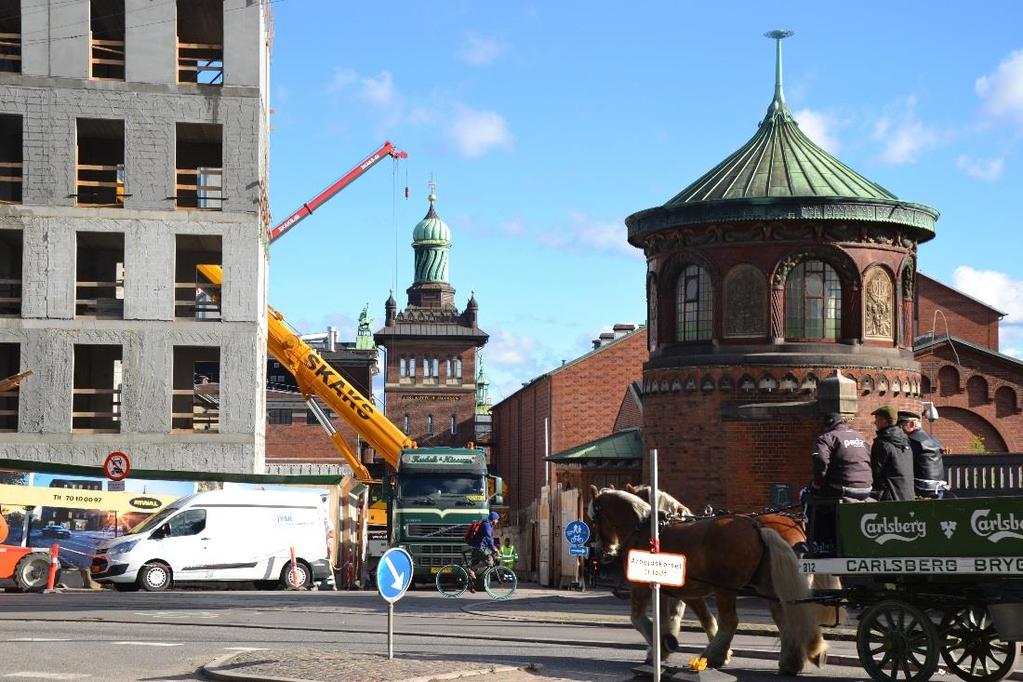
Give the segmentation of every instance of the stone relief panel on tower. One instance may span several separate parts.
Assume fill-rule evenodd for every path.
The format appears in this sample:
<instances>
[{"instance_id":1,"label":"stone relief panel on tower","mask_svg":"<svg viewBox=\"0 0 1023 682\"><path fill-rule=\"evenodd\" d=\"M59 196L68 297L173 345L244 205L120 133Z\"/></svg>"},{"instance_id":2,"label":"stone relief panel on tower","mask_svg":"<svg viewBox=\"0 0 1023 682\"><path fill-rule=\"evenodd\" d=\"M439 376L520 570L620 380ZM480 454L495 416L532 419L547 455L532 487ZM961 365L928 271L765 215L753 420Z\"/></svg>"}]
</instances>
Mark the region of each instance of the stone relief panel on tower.
<instances>
[{"instance_id":1,"label":"stone relief panel on tower","mask_svg":"<svg viewBox=\"0 0 1023 682\"><path fill-rule=\"evenodd\" d=\"M734 338L763 337L767 331L767 292L766 279L759 269L750 265L740 265L732 268L726 277L724 287L724 336Z\"/></svg>"},{"instance_id":2,"label":"stone relief panel on tower","mask_svg":"<svg viewBox=\"0 0 1023 682\"><path fill-rule=\"evenodd\" d=\"M866 338L885 339L892 339L894 335L894 289L892 280L887 271L880 267L875 266L869 270L864 280L864 293L863 297L864 315L864 334Z\"/></svg>"}]
</instances>

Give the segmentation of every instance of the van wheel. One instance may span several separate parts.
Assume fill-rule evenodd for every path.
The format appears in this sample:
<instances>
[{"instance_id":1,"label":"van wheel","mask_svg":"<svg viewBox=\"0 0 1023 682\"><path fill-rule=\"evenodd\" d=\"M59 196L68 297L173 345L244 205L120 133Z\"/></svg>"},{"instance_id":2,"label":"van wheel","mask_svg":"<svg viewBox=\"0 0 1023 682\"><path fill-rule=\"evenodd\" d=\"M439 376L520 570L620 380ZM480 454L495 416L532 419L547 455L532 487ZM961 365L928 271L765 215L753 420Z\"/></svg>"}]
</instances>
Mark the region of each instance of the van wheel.
<instances>
[{"instance_id":1,"label":"van wheel","mask_svg":"<svg viewBox=\"0 0 1023 682\"><path fill-rule=\"evenodd\" d=\"M281 573L280 584L284 589L309 588L312 583L312 579L311 572L308 566L301 560L297 561L294 567L295 579L293 583L292 574L292 564L290 560L285 563Z\"/></svg>"},{"instance_id":2,"label":"van wheel","mask_svg":"<svg viewBox=\"0 0 1023 682\"><path fill-rule=\"evenodd\" d=\"M33 592L42 591L47 584L50 562L48 556L38 553L30 553L23 557L16 565L13 577L19 590L23 592Z\"/></svg>"},{"instance_id":3,"label":"van wheel","mask_svg":"<svg viewBox=\"0 0 1023 682\"><path fill-rule=\"evenodd\" d=\"M157 592L166 590L171 585L172 579L171 569L165 564L158 562L151 562L144 565L139 571L137 580L138 587L149 592Z\"/></svg>"}]
</instances>

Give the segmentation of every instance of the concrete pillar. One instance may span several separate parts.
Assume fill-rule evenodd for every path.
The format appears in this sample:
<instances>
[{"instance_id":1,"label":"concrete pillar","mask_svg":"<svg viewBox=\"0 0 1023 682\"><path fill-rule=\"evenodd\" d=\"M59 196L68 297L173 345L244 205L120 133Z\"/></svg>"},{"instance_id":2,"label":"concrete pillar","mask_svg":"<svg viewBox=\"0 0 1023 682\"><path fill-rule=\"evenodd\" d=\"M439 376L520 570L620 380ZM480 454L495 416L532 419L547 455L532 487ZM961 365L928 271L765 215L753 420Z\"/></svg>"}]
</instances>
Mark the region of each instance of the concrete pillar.
<instances>
[{"instance_id":1,"label":"concrete pillar","mask_svg":"<svg viewBox=\"0 0 1023 682\"><path fill-rule=\"evenodd\" d=\"M125 276L124 318L138 320L172 320L174 312L174 270L175 236L168 224L151 221L131 221L132 228L125 233Z\"/></svg>"},{"instance_id":2,"label":"concrete pillar","mask_svg":"<svg viewBox=\"0 0 1023 682\"><path fill-rule=\"evenodd\" d=\"M48 43L45 39L49 31L49 20L53 10L49 8L50 0L21 0L21 29L23 38L21 47L22 51L21 72L26 75L45 76L50 75L50 48ZM31 39L25 40L25 35Z\"/></svg>"},{"instance_id":3,"label":"concrete pillar","mask_svg":"<svg viewBox=\"0 0 1023 682\"><path fill-rule=\"evenodd\" d=\"M177 83L177 3L173 1L157 2L150 0L125 0L126 20L126 81L134 82L170 84Z\"/></svg>"},{"instance_id":4,"label":"concrete pillar","mask_svg":"<svg viewBox=\"0 0 1023 682\"><path fill-rule=\"evenodd\" d=\"M85 79L89 78L90 28L90 0L75 0L71 2L58 2L51 0L48 7L49 27L50 68L48 76Z\"/></svg>"},{"instance_id":5,"label":"concrete pillar","mask_svg":"<svg viewBox=\"0 0 1023 682\"><path fill-rule=\"evenodd\" d=\"M224 0L224 84L230 86L242 86L257 87L260 83L260 59L262 34L259 29L261 21L261 4L250 0Z\"/></svg>"},{"instance_id":6,"label":"concrete pillar","mask_svg":"<svg viewBox=\"0 0 1023 682\"><path fill-rule=\"evenodd\" d=\"M840 413L846 416L856 416L858 409L857 381L842 375L840 370L836 370L835 374L818 382L817 392L819 409L821 413Z\"/></svg>"}]
</instances>

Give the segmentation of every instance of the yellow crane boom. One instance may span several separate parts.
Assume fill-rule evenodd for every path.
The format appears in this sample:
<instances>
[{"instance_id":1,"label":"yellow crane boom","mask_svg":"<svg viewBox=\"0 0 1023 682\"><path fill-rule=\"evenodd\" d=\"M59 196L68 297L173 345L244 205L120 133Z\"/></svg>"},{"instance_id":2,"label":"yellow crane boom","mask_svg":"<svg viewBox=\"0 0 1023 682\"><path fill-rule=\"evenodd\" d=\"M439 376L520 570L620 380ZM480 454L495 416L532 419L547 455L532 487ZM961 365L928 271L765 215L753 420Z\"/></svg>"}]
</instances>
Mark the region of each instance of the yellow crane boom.
<instances>
[{"instance_id":1,"label":"yellow crane boom","mask_svg":"<svg viewBox=\"0 0 1023 682\"><path fill-rule=\"evenodd\" d=\"M379 453L393 468L397 468L401 450L414 447L414 442L381 413L375 406L321 357L317 351L300 338L284 321L283 315L268 305L268 332L267 345L269 353L293 375L314 412L319 408L309 399L313 394L321 399ZM362 481L369 481L373 478L357 456L321 413L317 416L328 431L333 442L342 453L356 476ZM221 284L223 280L222 268L218 265L201 264L196 267L214 284Z\"/></svg>"}]
</instances>

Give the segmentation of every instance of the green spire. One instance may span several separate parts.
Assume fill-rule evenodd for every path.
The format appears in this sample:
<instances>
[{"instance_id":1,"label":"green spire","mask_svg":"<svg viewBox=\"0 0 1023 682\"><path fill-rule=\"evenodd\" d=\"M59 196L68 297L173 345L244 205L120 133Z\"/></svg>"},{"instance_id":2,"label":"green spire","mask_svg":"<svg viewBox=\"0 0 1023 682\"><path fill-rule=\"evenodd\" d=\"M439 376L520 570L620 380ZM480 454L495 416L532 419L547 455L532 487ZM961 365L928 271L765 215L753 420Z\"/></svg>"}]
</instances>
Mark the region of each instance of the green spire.
<instances>
[{"instance_id":1,"label":"green spire","mask_svg":"<svg viewBox=\"0 0 1023 682\"><path fill-rule=\"evenodd\" d=\"M374 350L376 346L371 328L372 320L368 314L368 309L369 305L367 302L359 317L358 327L355 346L355 350Z\"/></svg>"},{"instance_id":2,"label":"green spire","mask_svg":"<svg viewBox=\"0 0 1023 682\"><path fill-rule=\"evenodd\" d=\"M489 382L484 374L482 354L477 356L479 367L476 382L476 395L475 414L488 415L491 413L491 403L489 393Z\"/></svg>"},{"instance_id":3,"label":"green spire","mask_svg":"<svg viewBox=\"0 0 1023 682\"><path fill-rule=\"evenodd\" d=\"M775 116L779 116L791 118L791 114L788 109L785 100L783 88L782 48L781 43L782 40L793 35L793 31L783 30L775 30L763 34L767 37L776 41L776 60L774 97L768 109L767 118L772 118Z\"/></svg>"},{"instance_id":4,"label":"green spire","mask_svg":"<svg viewBox=\"0 0 1023 682\"><path fill-rule=\"evenodd\" d=\"M427 215L414 227L412 244L415 254L415 282L448 282L448 262L451 245L451 236L450 227L437 215L434 204L437 199L434 190L436 185L431 178L430 184L431 192L428 198L430 203Z\"/></svg>"}]
</instances>

